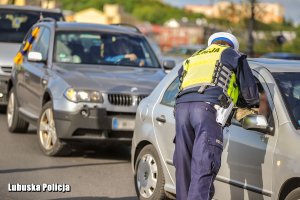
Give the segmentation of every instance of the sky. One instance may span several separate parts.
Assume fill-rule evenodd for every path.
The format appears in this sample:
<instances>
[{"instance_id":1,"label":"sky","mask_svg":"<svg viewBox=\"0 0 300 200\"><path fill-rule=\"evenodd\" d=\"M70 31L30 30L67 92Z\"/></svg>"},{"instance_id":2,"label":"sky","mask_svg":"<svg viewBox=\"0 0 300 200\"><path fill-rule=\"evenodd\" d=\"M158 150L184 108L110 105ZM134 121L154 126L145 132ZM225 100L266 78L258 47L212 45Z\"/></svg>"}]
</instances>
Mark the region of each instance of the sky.
<instances>
[{"instance_id":1,"label":"sky","mask_svg":"<svg viewBox=\"0 0 300 200\"><path fill-rule=\"evenodd\" d=\"M279 3L283 5L285 12L285 17L286 19L290 19L299 24L300 24L300 11L299 13L300 7L300 0L258 0L256 1L262 2ZM185 5L186 4L193 4L208 5L212 2L216 3L217 2L221 0L163 0L167 3L171 5L181 7ZM238 2L242 2L246 0L231 0L229 1Z\"/></svg>"}]
</instances>

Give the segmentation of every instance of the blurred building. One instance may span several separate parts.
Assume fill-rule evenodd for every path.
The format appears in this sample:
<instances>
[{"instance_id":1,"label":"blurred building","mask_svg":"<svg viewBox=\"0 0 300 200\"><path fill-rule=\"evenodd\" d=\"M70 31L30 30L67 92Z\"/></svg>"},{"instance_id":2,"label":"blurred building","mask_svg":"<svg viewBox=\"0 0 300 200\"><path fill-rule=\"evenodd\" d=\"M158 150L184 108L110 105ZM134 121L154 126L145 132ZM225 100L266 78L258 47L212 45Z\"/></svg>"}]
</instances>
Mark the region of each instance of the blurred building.
<instances>
[{"instance_id":1,"label":"blurred building","mask_svg":"<svg viewBox=\"0 0 300 200\"><path fill-rule=\"evenodd\" d=\"M47 8L52 9L57 7L57 1L55 0L0 0L0 4L12 4L21 6L30 5L37 6L41 6L43 8Z\"/></svg>"},{"instance_id":2,"label":"blurred building","mask_svg":"<svg viewBox=\"0 0 300 200\"><path fill-rule=\"evenodd\" d=\"M10 4L21 5L19 6L25 5L25 1L23 0L0 0L0 4Z\"/></svg>"},{"instance_id":3,"label":"blurred building","mask_svg":"<svg viewBox=\"0 0 300 200\"><path fill-rule=\"evenodd\" d=\"M282 5L278 3L258 3L256 7L256 15L259 20L265 23L274 23L272 22L278 23L282 23L284 20L284 13L285 15L284 9ZM248 15L250 15L250 11L248 8Z\"/></svg>"},{"instance_id":4,"label":"blurred building","mask_svg":"<svg viewBox=\"0 0 300 200\"><path fill-rule=\"evenodd\" d=\"M103 6L103 11L98 10L93 8L89 8L78 12L74 14L74 20L77 22L92 23L107 24L126 23L130 24L134 24L138 23L138 20L131 15L125 13L123 9L120 5L116 4L107 4Z\"/></svg>"},{"instance_id":5,"label":"blurred building","mask_svg":"<svg viewBox=\"0 0 300 200\"><path fill-rule=\"evenodd\" d=\"M145 34L153 38L159 45L164 52L174 47L182 45L203 44L205 39L206 28L204 26L200 26L195 23L184 20L186 19L179 20L171 19L166 22L163 26L159 25L148 25L146 24L138 26L141 31Z\"/></svg>"},{"instance_id":6,"label":"blurred building","mask_svg":"<svg viewBox=\"0 0 300 200\"><path fill-rule=\"evenodd\" d=\"M214 18L224 19L224 18L228 19L233 22L238 22L245 18L249 18L250 14L250 3L236 3L225 1L221 1L211 5L186 5L185 10L195 13L200 13L206 15L207 17ZM256 19L264 23L282 23L284 20L284 9L282 5L278 3L255 3L255 9Z\"/></svg>"}]
</instances>

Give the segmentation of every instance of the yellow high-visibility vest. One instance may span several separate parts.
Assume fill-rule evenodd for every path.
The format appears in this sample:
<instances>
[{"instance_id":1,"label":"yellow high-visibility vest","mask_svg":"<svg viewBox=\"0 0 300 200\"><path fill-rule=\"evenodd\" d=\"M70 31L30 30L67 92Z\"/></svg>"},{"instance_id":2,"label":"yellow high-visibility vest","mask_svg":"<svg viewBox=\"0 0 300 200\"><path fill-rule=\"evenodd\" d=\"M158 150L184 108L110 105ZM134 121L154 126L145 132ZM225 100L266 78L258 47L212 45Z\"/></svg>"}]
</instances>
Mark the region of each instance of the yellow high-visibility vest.
<instances>
[{"instance_id":1,"label":"yellow high-visibility vest","mask_svg":"<svg viewBox=\"0 0 300 200\"><path fill-rule=\"evenodd\" d=\"M220 82L219 81L217 85L213 82L214 80L213 76L216 68L217 61L220 61L222 52L226 49L231 47L214 44L212 44L204 50L197 52L192 56L184 61L183 68L184 72L183 73L182 81L180 90L182 90L203 85L210 85L214 84L222 87L226 95L232 99L235 104L238 98L239 92L238 87L236 83L236 76L234 72L230 72L226 66L223 66L225 71L229 71L231 76L227 78L228 82L227 84ZM221 80L225 79L221 76Z\"/></svg>"}]
</instances>

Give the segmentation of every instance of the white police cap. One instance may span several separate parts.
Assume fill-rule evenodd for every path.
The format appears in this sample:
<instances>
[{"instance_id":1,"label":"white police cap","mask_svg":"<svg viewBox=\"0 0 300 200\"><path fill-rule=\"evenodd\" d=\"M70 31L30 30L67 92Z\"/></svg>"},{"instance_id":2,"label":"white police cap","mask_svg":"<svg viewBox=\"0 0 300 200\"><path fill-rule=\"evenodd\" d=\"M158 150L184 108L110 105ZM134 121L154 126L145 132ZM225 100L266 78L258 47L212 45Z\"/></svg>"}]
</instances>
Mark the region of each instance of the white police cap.
<instances>
[{"instance_id":1,"label":"white police cap","mask_svg":"<svg viewBox=\"0 0 300 200\"><path fill-rule=\"evenodd\" d=\"M230 46L236 50L240 49L239 48L239 43L236 37L233 35L229 33L225 32L218 32L213 34L209 37L208 42L208 46L209 46L214 42L221 40L222 40L228 43L229 45L230 43Z\"/></svg>"}]
</instances>

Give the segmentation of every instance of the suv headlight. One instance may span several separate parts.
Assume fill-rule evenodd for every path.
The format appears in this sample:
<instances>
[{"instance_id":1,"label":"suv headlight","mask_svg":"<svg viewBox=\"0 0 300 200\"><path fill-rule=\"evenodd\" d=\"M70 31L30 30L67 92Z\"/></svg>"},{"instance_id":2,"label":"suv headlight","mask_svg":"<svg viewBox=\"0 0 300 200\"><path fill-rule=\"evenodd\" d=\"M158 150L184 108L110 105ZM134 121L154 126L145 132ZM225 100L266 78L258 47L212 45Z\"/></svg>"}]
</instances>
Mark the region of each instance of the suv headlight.
<instances>
[{"instance_id":1,"label":"suv headlight","mask_svg":"<svg viewBox=\"0 0 300 200\"><path fill-rule=\"evenodd\" d=\"M101 93L97 91L89 90L83 90L71 88L68 88L64 94L64 95L67 99L73 102L88 102L99 103L103 103L103 97Z\"/></svg>"}]
</instances>

